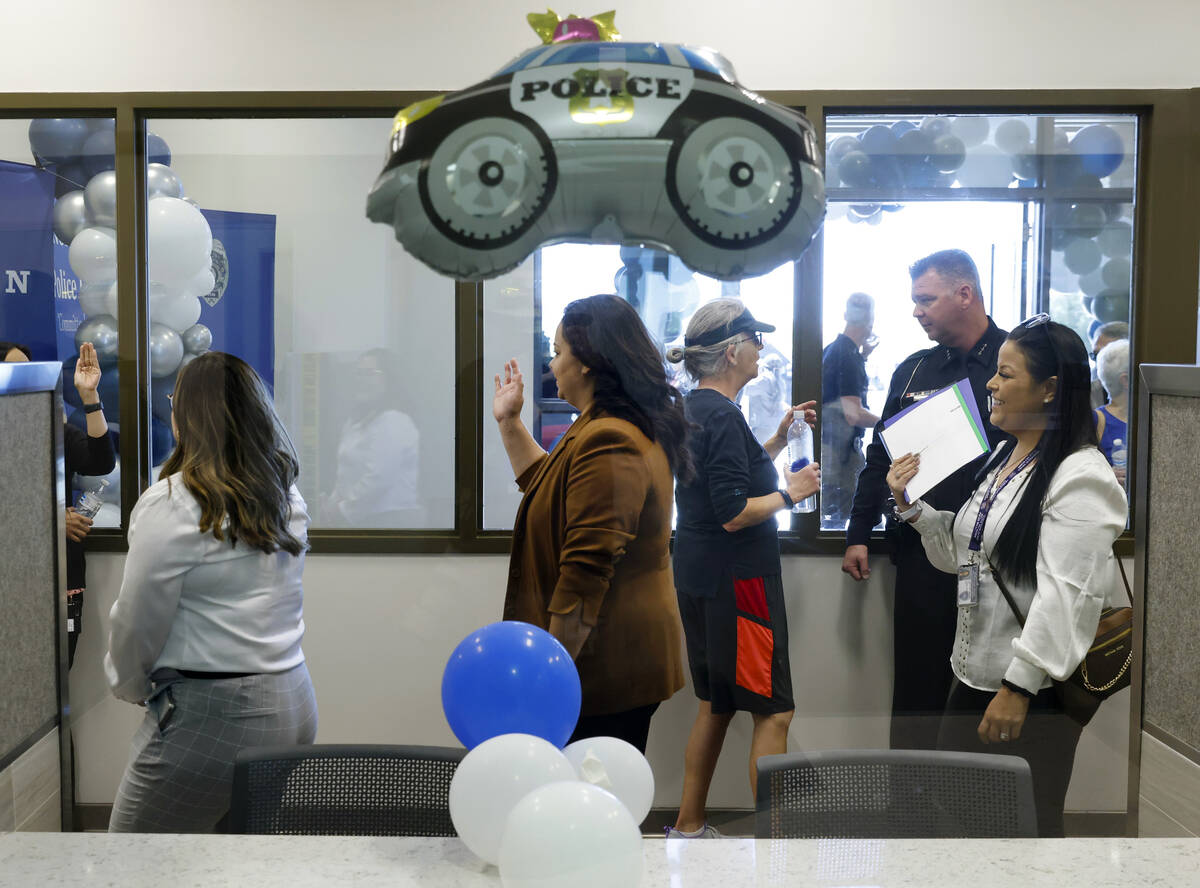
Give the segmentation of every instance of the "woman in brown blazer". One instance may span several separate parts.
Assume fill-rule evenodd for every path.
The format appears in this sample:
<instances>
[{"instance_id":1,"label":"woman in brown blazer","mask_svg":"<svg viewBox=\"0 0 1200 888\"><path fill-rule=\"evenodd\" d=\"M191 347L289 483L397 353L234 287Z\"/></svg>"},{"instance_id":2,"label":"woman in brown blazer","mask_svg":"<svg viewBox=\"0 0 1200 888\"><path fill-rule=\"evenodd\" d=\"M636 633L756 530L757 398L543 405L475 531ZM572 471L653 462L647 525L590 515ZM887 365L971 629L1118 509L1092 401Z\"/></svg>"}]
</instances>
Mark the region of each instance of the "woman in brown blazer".
<instances>
[{"instance_id":1,"label":"woman in brown blazer","mask_svg":"<svg viewBox=\"0 0 1200 888\"><path fill-rule=\"evenodd\" d=\"M667 381L662 356L634 309L615 295L598 295L569 303L555 335L551 367L561 396L580 414L549 455L538 444L519 418L523 402L523 380L515 359L506 362L503 379L496 375L493 411L523 499L515 519L504 618L532 623L552 633L575 658L582 684L582 711L571 741L593 736L616 736L645 751L650 719L660 703L683 686L682 633L668 550L673 506L673 473L691 477L681 396Z\"/></svg>"}]
</instances>

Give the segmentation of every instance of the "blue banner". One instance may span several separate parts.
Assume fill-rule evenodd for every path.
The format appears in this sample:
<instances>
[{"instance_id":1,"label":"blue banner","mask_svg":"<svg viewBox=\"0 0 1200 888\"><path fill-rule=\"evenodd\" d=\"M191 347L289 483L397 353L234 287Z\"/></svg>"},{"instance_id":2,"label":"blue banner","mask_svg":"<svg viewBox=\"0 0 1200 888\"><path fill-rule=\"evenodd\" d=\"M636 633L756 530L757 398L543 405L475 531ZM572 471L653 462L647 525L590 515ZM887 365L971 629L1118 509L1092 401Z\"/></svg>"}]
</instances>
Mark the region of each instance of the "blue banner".
<instances>
[{"instance_id":1,"label":"blue banner","mask_svg":"<svg viewBox=\"0 0 1200 888\"><path fill-rule=\"evenodd\" d=\"M54 198L54 178L52 174L28 165L0 161L0 339L30 346L35 361L60 360L55 332L55 292L52 217Z\"/></svg>"}]
</instances>

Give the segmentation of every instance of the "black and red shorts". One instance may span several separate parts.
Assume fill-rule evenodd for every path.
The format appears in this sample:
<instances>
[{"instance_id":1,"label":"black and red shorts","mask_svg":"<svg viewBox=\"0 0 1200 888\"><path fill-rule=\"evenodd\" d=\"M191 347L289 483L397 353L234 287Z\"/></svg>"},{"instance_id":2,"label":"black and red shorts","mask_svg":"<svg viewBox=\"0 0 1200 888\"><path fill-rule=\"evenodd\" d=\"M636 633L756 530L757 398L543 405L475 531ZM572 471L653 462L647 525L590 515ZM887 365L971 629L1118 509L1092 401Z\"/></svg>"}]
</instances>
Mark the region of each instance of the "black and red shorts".
<instances>
[{"instance_id":1,"label":"black and red shorts","mask_svg":"<svg viewBox=\"0 0 1200 888\"><path fill-rule=\"evenodd\" d=\"M709 702L714 713L737 711L765 714L790 711L794 708L788 649L788 631L781 576L776 574L752 578L737 578L727 574L713 597L694 596L681 589L678 596L694 690L699 698Z\"/></svg>"}]
</instances>

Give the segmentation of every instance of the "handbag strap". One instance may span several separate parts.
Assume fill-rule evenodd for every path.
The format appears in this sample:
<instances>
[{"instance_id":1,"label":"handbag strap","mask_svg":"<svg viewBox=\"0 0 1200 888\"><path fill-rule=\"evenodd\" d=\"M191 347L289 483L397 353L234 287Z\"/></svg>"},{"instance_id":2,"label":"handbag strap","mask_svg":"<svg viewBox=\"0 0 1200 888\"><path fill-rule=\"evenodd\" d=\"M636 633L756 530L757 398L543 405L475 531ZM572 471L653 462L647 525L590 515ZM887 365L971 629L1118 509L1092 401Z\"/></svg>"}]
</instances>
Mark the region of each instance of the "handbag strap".
<instances>
[{"instance_id":1,"label":"handbag strap","mask_svg":"<svg viewBox=\"0 0 1200 888\"><path fill-rule=\"evenodd\" d=\"M1017 620L1019 625L1023 630L1025 623L1025 618L1019 611L1000 574L992 564L989 557L987 558L989 569L997 585ZM1114 543L1113 551L1114 557L1118 565L1130 604L1133 602L1132 594L1125 570L1119 556L1116 552Z\"/></svg>"}]
</instances>

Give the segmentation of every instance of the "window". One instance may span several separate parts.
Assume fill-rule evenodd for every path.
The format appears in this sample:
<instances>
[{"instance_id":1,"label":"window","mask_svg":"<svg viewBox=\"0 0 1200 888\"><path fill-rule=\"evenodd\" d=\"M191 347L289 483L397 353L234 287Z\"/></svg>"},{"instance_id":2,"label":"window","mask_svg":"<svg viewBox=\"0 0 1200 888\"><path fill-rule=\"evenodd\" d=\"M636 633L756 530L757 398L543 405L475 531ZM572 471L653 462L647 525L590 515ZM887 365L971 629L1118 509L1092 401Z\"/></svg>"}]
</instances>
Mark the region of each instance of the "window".
<instances>
[{"instance_id":1,"label":"window","mask_svg":"<svg viewBox=\"0 0 1200 888\"><path fill-rule=\"evenodd\" d=\"M1041 310L1074 329L1090 347L1112 321L1127 324L1130 316L1135 154L1138 119L1132 115L925 116L854 114L827 117L826 175L829 201L823 240L823 342L827 347L845 331L856 340L847 348L865 356L865 381L828 370L823 395L822 530L844 530L863 449L872 437L871 419L881 412L892 371L908 354L933 345L911 318L909 264L931 252L952 247L966 250L978 265L985 304L996 323L1004 329ZM847 326L847 299L854 293L866 293L874 300L874 326ZM1115 413L1123 416L1128 390L1128 371L1111 393ZM847 421L843 398L860 399L865 411ZM1096 407L1108 399L1097 389ZM826 349L832 360L839 349Z\"/></svg>"},{"instance_id":2,"label":"window","mask_svg":"<svg viewBox=\"0 0 1200 888\"><path fill-rule=\"evenodd\" d=\"M698 306L725 295L742 299L756 317L776 326L776 332L765 334L758 378L742 390L738 402L754 432L763 439L772 435L791 400L794 267L788 262L767 275L738 282L723 282L691 272L676 257L650 249L596 245L562 244L543 249L512 273L484 284L484 323L485 389L490 392L493 376L510 356L518 359L525 381L524 421L543 448L549 450L577 415L572 406L560 399L548 366L555 330L569 301L599 293L617 293L635 304L652 337L666 350L682 343L687 325ZM484 527L489 530L510 528L520 498L494 422L484 407ZM684 392L693 385L680 366L667 368ZM789 516L782 514L784 528Z\"/></svg>"},{"instance_id":3,"label":"window","mask_svg":"<svg viewBox=\"0 0 1200 888\"><path fill-rule=\"evenodd\" d=\"M208 348L233 352L251 364L273 390L276 407L294 442L301 464L299 483L315 528L402 529L454 527L454 284L419 264L400 248L387 227L371 223L364 215L365 197L380 167L380 152L390 133L389 119L334 119L163 119L147 123L172 149L171 166L147 175L152 457L157 468L172 448L168 395L180 367Z\"/></svg>"}]
</instances>

